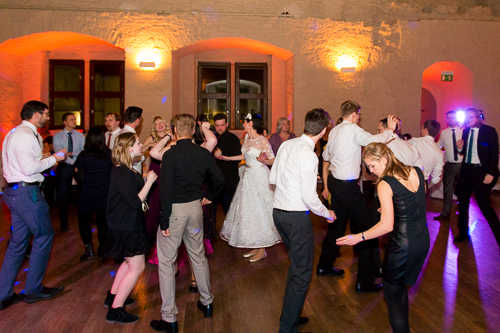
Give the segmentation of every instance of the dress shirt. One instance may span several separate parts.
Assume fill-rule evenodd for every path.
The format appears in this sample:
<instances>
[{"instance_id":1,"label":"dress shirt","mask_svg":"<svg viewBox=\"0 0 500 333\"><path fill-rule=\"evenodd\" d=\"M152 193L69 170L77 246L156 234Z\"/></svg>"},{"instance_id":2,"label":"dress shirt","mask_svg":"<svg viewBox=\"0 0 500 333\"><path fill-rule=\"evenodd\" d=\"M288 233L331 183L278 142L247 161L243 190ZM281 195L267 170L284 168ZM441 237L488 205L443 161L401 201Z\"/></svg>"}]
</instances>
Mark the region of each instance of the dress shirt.
<instances>
[{"instance_id":1,"label":"dress shirt","mask_svg":"<svg viewBox=\"0 0 500 333\"><path fill-rule=\"evenodd\" d=\"M144 155L143 157L142 155L140 161L136 162L133 163L133 168L138 172L141 174L143 173L143 168L142 163L145 159ZM136 133L135 129L130 126L126 125L124 125L123 129L120 130L117 135L130 132L136 134Z\"/></svg>"},{"instance_id":2,"label":"dress shirt","mask_svg":"<svg viewBox=\"0 0 500 333\"><path fill-rule=\"evenodd\" d=\"M360 174L361 158L361 146L365 146L373 142L388 142L392 137L392 132L388 131L375 135L370 134L354 123L344 120L342 123L334 127L329 134L328 143L323 153L323 157L324 161L329 161L330 165L329 169L333 177L340 180L353 180L359 178Z\"/></svg>"},{"instance_id":3,"label":"dress shirt","mask_svg":"<svg viewBox=\"0 0 500 333\"><path fill-rule=\"evenodd\" d=\"M445 151L444 158L446 163L461 163L464 156L458 155L456 162L454 158L453 143L453 135L452 128L448 127L441 132L440 137L437 143L440 148L444 147ZM463 131L464 130L457 126L454 128L456 140L461 140Z\"/></svg>"},{"instance_id":4,"label":"dress shirt","mask_svg":"<svg viewBox=\"0 0 500 333\"><path fill-rule=\"evenodd\" d=\"M68 164L73 165L78 155L83 149L85 141L85 137L79 132L73 129L71 131L72 135L73 145L73 149L72 156L67 156L64 162ZM53 146L55 151L59 151L65 148L68 149L68 135L69 131L64 128L63 130L55 134L53 138Z\"/></svg>"},{"instance_id":5,"label":"dress shirt","mask_svg":"<svg viewBox=\"0 0 500 333\"><path fill-rule=\"evenodd\" d=\"M21 182L43 182L44 178L41 172L53 166L56 162L55 157L51 156L42 160L42 142L41 137L38 133L36 127L28 121L23 121L20 125L8 132L3 142L2 155L4 177L8 183Z\"/></svg>"},{"instance_id":6,"label":"dress shirt","mask_svg":"<svg viewBox=\"0 0 500 333\"><path fill-rule=\"evenodd\" d=\"M121 131L122 130L119 126L115 131L111 132L112 131L107 131L105 136L105 140L106 144L106 146L109 138L109 136L111 136L111 138L109 148L110 149L112 150L113 149L115 140L118 135Z\"/></svg>"},{"instance_id":7,"label":"dress shirt","mask_svg":"<svg viewBox=\"0 0 500 333\"><path fill-rule=\"evenodd\" d=\"M479 127L474 127L476 128L470 128L469 135L467 139L468 145L470 141L470 137L473 131L474 134L471 152L472 153L471 157L470 164L481 164L478 154L478 148L477 150L479 131ZM468 155L463 157L465 160L467 164L468 159ZM469 154L468 147L467 148L467 155Z\"/></svg>"},{"instance_id":8,"label":"dress shirt","mask_svg":"<svg viewBox=\"0 0 500 333\"><path fill-rule=\"evenodd\" d=\"M415 147L420 154L421 159L424 166L424 176L427 181L432 175L432 183L437 184L440 180L442 175L444 163L443 154L442 150L439 147L434 140L432 136L427 135L427 136L412 139L407 142L411 143Z\"/></svg>"},{"instance_id":9,"label":"dress shirt","mask_svg":"<svg viewBox=\"0 0 500 333\"><path fill-rule=\"evenodd\" d=\"M317 181L318 159L314 151L315 145L311 138L304 134L300 137L293 140L288 140L281 144L278 154L273 164L269 177L269 182L276 185L273 204L273 208L281 209L289 211L306 211L310 210L317 215L329 218L329 211L321 202L316 191Z\"/></svg>"},{"instance_id":10,"label":"dress shirt","mask_svg":"<svg viewBox=\"0 0 500 333\"><path fill-rule=\"evenodd\" d=\"M414 166L418 167L423 171L423 164L419 152L411 144L404 140L400 139L397 134L393 134L394 140L389 141L387 145L392 151L397 159L407 166Z\"/></svg>"},{"instance_id":11,"label":"dress shirt","mask_svg":"<svg viewBox=\"0 0 500 333\"><path fill-rule=\"evenodd\" d=\"M171 148L163 154L160 181L160 189L161 211L159 217L159 222L161 230L168 230L170 216L172 212L172 204L192 202L203 198L202 184L207 177L208 190L205 196L207 200L212 201L220 192L223 188L224 184L224 176L216 164L214 159L208 150L195 144L189 139L181 139Z\"/></svg>"}]
</instances>

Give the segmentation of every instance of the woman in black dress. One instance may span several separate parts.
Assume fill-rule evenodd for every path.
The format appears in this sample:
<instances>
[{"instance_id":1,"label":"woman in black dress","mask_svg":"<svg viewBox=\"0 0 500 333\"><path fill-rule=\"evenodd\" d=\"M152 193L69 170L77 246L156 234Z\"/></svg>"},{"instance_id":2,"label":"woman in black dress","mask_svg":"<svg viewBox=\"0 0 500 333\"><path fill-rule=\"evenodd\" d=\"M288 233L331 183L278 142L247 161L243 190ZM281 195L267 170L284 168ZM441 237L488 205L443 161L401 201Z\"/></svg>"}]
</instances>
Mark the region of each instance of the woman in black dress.
<instances>
[{"instance_id":1,"label":"woman in black dress","mask_svg":"<svg viewBox=\"0 0 500 333\"><path fill-rule=\"evenodd\" d=\"M149 245L145 222L144 210L148 207L145 201L153 183L157 177L153 170L148 172L146 183L144 183L143 176L135 171L132 167L132 160L142 156L141 144L137 136L133 133L128 132L119 135L115 141L112 156L113 167L111 171L111 180L108 197L106 213L108 225L108 230L105 253L107 257L118 259L125 259L118 269L111 289L105 301L105 305L110 306L105 321L112 323L116 322L126 324L138 321L139 317L125 312L125 306L135 303L128 296L145 267L145 256L149 251Z\"/></svg>"},{"instance_id":2,"label":"woman in black dress","mask_svg":"<svg viewBox=\"0 0 500 333\"><path fill-rule=\"evenodd\" d=\"M79 199L78 212L78 220L80 235L84 244L85 252L79 259L83 261L94 257L91 226L92 215L94 211L97 228L99 244L97 252L98 256L103 257L103 251L106 238L107 227L106 216L106 208L110 179L110 175L113 165L111 161L111 151L106 148L104 132L98 127L93 127L88 132L85 141L84 149L78 156L74 164L76 169L77 174L76 179L81 187Z\"/></svg>"},{"instance_id":3,"label":"woman in black dress","mask_svg":"<svg viewBox=\"0 0 500 333\"><path fill-rule=\"evenodd\" d=\"M390 232L390 238L387 244L383 264L383 281L384 294L387 301L390 323L394 332L410 332L408 319L409 315L409 307L407 287L415 284L428 254L430 243L426 217L426 206L425 183L423 173L419 168L406 166L399 161L384 143L371 143L366 148L362 158L371 171L378 177L377 188L381 206L381 220L372 228L359 234L345 236L337 240L337 245L354 245L365 240L375 238Z\"/></svg>"}]
</instances>

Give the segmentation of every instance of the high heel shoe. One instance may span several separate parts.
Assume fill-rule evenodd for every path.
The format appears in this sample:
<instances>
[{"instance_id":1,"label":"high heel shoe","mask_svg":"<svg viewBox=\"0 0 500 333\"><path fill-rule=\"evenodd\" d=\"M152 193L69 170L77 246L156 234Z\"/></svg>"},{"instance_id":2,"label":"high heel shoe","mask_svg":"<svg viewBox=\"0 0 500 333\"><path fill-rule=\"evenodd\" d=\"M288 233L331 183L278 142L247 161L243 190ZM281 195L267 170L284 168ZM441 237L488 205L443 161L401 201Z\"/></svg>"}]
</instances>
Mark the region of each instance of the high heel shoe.
<instances>
[{"instance_id":1,"label":"high heel shoe","mask_svg":"<svg viewBox=\"0 0 500 333\"><path fill-rule=\"evenodd\" d=\"M265 250L263 255L259 257L255 257L249 260L252 264L253 263L257 262L267 257L267 252L266 254Z\"/></svg>"},{"instance_id":2,"label":"high heel shoe","mask_svg":"<svg viewBox=\"0 0 500 333\"><path fill-rule=\"evenodd\" d=\"M256 255L258 252L257 250L253 250L249 252L248 252L243 255L243 257L247 259L252 257Z\"/></svg>"}]
</instances>

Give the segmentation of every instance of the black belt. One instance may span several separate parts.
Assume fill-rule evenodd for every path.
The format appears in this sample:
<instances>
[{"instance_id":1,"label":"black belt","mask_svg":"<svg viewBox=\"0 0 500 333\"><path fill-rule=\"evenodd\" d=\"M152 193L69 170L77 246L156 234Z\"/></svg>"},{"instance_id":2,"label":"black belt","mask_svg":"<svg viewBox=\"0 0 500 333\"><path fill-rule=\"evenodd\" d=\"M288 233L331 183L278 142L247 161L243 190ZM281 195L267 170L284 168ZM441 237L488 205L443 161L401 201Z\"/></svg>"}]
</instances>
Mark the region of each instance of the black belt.
<instances>
[{"instance_id":1,"label":"black belt","mask_svg":"<svg viewBox=\"0 0 500 333\"><path fill-rule=\"evenodd\" d=\"M462 163L467 166L476 168L481 167L481 164L476 164L466 163Z\"/></svg>"},{"instance_id":2,"label":"black belt","mask_svg":"<svg viewBox=\"0 0 500 333\"><path fill-rule=\"evenodd\" d=\"M346 180L341 180L334 177L333 176L333 180L341 182L349 183L358 181L356 180L358 179Z\"/></svg>"},{"instance_id":3,"label":"black belt","mask_svg":"<svg viewBox=\"0 0 500 333\"><path fill-rule=\"evenodd\" d=\"M32 186L36 186L40 187L41 183L42 182L31 182L33 183L25 182L14 182L12 183L8 183L7 186L10 187L19 187Z\"/></svg>"},{"instance_id":4,"label":"black belt","mask_svg":"<svg viewBox=\"0 0 500 333\"><path fill-rule=\"evenodd\" d=\"M299 212L307 212L305 211L294 211L286 210L275 208L272 209L282 212L296 213Z\"/></svg>"}]
</instances>

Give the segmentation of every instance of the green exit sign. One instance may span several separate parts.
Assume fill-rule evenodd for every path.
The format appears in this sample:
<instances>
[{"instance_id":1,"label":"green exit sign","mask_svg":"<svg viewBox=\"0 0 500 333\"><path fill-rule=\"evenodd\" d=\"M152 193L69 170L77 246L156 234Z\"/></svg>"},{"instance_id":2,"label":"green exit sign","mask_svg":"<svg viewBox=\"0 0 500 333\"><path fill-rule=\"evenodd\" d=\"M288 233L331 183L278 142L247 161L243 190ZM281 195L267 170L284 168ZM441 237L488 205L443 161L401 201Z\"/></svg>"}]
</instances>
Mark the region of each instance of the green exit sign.
<instances>
[{"instance_id":1,"label":"green exit sign","mask_svg":"<svg viewBox=\"0 0 500 333\"><path fill-rule=\"evenodd\" d=\"M454 72L452 71L442 71L441 76L441 81L444 82L449 82L453 81L453 76Z\"/></svg>"}]
</instances>

